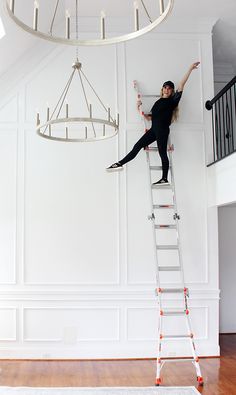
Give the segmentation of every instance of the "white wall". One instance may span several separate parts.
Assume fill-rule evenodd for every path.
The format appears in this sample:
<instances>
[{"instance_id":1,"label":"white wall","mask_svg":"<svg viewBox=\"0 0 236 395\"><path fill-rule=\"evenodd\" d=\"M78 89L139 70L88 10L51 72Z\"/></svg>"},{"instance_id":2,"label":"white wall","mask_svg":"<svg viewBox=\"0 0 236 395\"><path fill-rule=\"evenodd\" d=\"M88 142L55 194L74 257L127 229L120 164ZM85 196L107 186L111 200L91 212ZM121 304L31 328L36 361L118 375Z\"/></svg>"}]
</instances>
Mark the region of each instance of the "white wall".
<instances>
[{"instance_id":1,"label":"white wall","mask_svg":"<svg viewBox=\"0 0 236 395\"><path fill-rule=\"evenodd\" d=\"M74 49L62 47L54 49L46 57L38 48L27 56L27 71L31 61L42 53L42 58L12 91L0 101L0 175L1 179L0 240L1 267L0 308L1 317L0 346L1 357L62 358L151 357L156 356L156 343L157 305L154 294L155 269L151 225L146 218L150 212L144 151L120 174L107 174L103 169L127 152L142 133L142 125L136 112L133 80L137 79L145 93L158 93L163 81L171 78L177 83L192 62L200 59L203 66L192 74L180 106L180 120L173 128L172 137L175 147L174 158L177 195L186 283L189 288L192 323L199 355L218 355L218 292L216 211L208 209L204 143L209 127L210 118L204 111L204 101L213 95L213 89L210 24L200 25L188 21L188 25L178 24L170 31L150 34L140 39L117 46L98 48L80 48L79 55L85 71L105 102L111 103L112 110L118 108L121 116L121 126L119 136L113 139L92 144L67 144L42 140L35 132L35 109L44 110L46 102L55 103L74 59ZM190 350L182 344L169 344L165 355L188 355ZM166 285L173 285L174 280L166 279Z\"/></svg>"},{"instance_id":2,"label":"white wall","mask_svg":"<svg viewBox=\"0 0 236 395\"><path fill-rule=\"evenodd\" d=\"M236 267L235 263L236 249L235 241L236 225L236 208L235 204L219 207L219 257L220 291L221 289L220 298L220 333L236 333L236 309L234 301L235 301L235 289Z\"/></svg>"},{"instance_id":3,"label":"white wall","mask_svg":"<svg viewBox=\"0 0 236 395\"><path fill-rule=\"evenodd\" d=\"M235 171L236 165L236 153L234 153L229 156L211 166L209 166L207 170L208 188L208 202L209 206L219 206L229 204L236 201L236 175Z\"/></svg>"}]
</instances>

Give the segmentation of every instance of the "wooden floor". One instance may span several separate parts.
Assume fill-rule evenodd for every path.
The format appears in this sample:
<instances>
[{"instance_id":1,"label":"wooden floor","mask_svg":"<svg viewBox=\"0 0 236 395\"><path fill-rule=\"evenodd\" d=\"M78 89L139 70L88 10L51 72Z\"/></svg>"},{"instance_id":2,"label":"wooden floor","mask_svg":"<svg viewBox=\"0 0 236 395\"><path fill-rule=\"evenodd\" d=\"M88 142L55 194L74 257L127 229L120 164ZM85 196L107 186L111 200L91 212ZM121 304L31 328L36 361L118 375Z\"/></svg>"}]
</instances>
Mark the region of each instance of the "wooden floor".
<instances>
[{"instance_id":1,"label":"wooden floor","mask_svg":"<svg viewBox=\"0 0 236 395\"><path fill-rule=\"evenodd\" d=\"M0 360L0 386L30 386L37 387L104 386L153 386L155 381L155 371L156 363L152 360L91 361L28 361ZM236 335L221 335L220 339L221 349L221 358L208 358L200 360L201 368L205 383L204 387L198 388L199 392L206 395L236 395ZM195 371L191 363L187 362L181 363L170 363L165 365L162 370L163 385L168 386L189 386L194 385L197 387Z\"/></svg>"}]
</instances>

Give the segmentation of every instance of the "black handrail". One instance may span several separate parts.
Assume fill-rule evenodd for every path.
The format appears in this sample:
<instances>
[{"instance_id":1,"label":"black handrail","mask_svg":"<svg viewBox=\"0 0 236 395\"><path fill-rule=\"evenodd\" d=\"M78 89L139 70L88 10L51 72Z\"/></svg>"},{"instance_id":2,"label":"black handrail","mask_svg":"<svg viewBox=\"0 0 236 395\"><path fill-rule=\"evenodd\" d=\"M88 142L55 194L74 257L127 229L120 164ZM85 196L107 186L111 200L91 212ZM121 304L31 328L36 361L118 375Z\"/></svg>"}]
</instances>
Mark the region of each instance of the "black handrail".
<instances>
[{"instance_id":1,"label":"black handrail","mask_svg":"<svg viewBox=\"0 0 236 395\"><path fill-rule=\"evenodd\" d=\"M207 110L211 110L213 106L214 103L225 93L236 83L236 76L235 76L217 95L211 100L206 101L205 106L205 107Z\"/></svg>"},{"instance_id":2,"label":"black handrail","mask_svg":"<svg viewBox=\"0 0 236 395\"><path fill-rule=\"evenodd\" d=\"M214 160L210 165L218 161L235 152L236 152L236 75L212 100L208 100L205 104L206 110L212 110L212 121L213 141L212 139L213 147L213 152Z\"/></svg>"}]
</instances>

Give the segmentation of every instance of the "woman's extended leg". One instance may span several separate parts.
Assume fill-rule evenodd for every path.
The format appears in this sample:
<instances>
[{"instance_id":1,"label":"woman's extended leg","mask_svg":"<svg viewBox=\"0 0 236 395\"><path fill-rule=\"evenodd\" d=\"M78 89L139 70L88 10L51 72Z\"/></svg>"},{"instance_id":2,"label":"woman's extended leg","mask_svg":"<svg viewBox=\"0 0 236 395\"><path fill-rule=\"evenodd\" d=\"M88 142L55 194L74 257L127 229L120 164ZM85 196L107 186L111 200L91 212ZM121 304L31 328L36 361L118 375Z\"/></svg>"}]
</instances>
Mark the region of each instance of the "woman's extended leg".
<instances>
[{"instance_id":1,"label":"woman's extended leg","mask_svg":"<svg viewBox=\"0 0 236 395\"><path fill-rule=\"evenodd\" d=\"M135 158L139 151L152 143L156 140L156 138L155 134L152 129L149 129L137 142L133 147L133 148L123 159L118 162L115 163L108 168L106 169L109 171L118 170L122 169L122 166L128 162Z\"/></svg>"}]
</instances>

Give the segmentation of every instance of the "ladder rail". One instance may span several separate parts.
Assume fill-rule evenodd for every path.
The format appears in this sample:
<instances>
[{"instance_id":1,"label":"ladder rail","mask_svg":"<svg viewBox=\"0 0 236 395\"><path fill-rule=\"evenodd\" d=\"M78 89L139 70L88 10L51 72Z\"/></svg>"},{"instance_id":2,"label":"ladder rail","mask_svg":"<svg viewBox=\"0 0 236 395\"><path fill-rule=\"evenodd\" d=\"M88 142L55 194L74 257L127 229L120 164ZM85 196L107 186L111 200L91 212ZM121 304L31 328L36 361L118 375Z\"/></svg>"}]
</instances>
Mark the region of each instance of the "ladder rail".
<instances>
[{"instance_id":1,"label":"ladder rail","mask_svg":"<svg viewBox=\"0 0 236 395\"><path fill-rule=\"evenodd\" d=\"M151 170L161 170L162 166L151 166L150 155L150 151L157 151L158 149L152 147L145 149L147 162L148 178L150 186L149 191L149 198L151 206L151 214L148 218L152 221L153 240L155 246L154 250L156 266L156 280L158 287L156 292L159 310L159 316L157 332L157 354L156 377L156 385L161 385L161 379L160 374L163 366L168 360L168 358L161 358L162 346L162 341L172 341L177 339L189 341L193 358L176 358L175 361L190 361L194 364L197 375L197 380L199 385L203 385L203 380L194 341L194 337L191 328L188 306L188 302L189 292L185 285L182 255L182 247L180 239L179 218L180 220L177 209L177 205L174 170L173 167L172 148L169 151L169 157L171 181L171 187L173 204L154 204L153 188L152 183ZM160 279L160 271L180 271L180 286L177 288L166 288L166 293L183 293L183 300L184 308L182 309L177 308L170 310L162 309L162 293L165 293L165 289L161 288ZM164 316L184 316L188 334L184 335L163 335L162 330L163 320ZM156 229L176 229L177 245L158 245ZM178 250L178 266L159 266L158 250ZM155 210L159 208L170 209L174 211L174 217L175 225L159 225L155 223L156 217ZM137 95L137 99L139 102L138 109L144 125L145 133L148 129L144 111L143 111L141 99L143 97L161 97L158 95L142 95L140 94L137 81L134 81L134 87ZM168 146L172 147L170 138L168 141Z\"/></svg>"},{"instance_id":2,"label":"ladder rail","mask_svg":"<svg viewBox=\"0 0 236 395\"><path fill-rule=\"evenodd\" d=\"M176 191L175 184L175 180L173 162L172 154L171 150L169 156L170 164L171 182L173 187L172 190L172 194L174 207L175 213L174 217L176 226L177 240L178 250L179 264L181 268L181 276L182 284L185 288L185 282L183 266L182 249L180 237L179 220L178 212L177 207Z\"/></svg>"},{"instance_id":3,"label":"ladder rail","mask_svg":"<svg viewBox=\"0 0 236 395\"><path fill-rule=\"evenodd\" d=\"M153 195L150 187L149 190L149 198L151 210L151 213L148 218L152 221L152 228L153 240L154 244L156 244L156 240L155 219L155 215L154 208ZM141 117L141 119L143 123L145 132L148 130L148 125L144 116L144 112L143 109L142 104L140 104L139 109L139 113ZM149 152L145 149L146 153L147 168L149 184L150 186L152 182L151 177L151 172L149 171L150 161L150 157ZM137 96L137 100L138 99L142 98L139 92L138 85L137 81L134 81L134 88L136 92ZM156 273L155 273L157 285L158 284L160 283L160 277L157 265L156 267ZM154 251L154 255L155 261L158 266L158 257L157 250L155 247ZM160 310L161 308L161 300L158 296L158 302Z\"/></svg>"}]
</instances>

